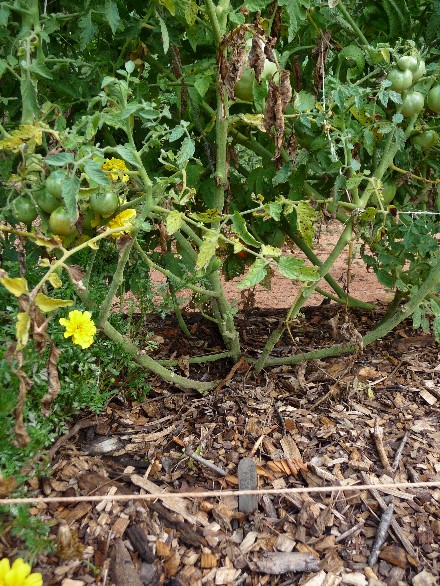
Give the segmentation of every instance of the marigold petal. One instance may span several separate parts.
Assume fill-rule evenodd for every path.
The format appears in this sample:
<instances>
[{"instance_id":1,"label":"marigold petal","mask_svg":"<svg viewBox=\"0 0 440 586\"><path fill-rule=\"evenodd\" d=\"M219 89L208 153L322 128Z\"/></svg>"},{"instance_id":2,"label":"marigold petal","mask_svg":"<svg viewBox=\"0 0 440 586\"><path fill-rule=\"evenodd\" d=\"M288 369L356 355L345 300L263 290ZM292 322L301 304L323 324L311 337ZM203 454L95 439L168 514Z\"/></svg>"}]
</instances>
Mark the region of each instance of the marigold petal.
<instances>
[{"instance_id":1,"label":"marigold petal","mask_svg":"<svg viewBox=\"0 0 440 586\"><path fill-rule=\"evenodd\" d=\"M2 580L4 576L10 569L10 563L8 558L4 558L0 560L0 580Z\"/></svg>"},{"instance_id":2,"label":"marigold petal","mask_svg":"<svg viewBox=\"0 0 440 586\"><path fill-rule=\"evenodd\" d=\"M43 581L42 574L40 573L32 573L31 575L27 577L23 584L23 586L43 586Z\"/></svg>"}]
</instances>

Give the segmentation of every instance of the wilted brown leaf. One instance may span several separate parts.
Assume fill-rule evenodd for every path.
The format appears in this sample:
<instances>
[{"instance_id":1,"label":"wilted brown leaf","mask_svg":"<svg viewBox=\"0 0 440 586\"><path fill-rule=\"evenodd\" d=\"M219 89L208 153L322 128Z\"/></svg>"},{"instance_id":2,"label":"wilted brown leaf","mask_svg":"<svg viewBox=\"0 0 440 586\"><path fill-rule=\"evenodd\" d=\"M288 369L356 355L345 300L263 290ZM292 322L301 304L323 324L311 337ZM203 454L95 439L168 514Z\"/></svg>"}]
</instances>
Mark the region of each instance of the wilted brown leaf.
<instances>
[{"instance_id":1,"label":"wilted brown leaf","mask_svg":"<svg viewBox=\"0 0 440 586\"><path fill-rule=\"evenodd\" d=\"M61 352L52 342L50 353L47 361L48 377L48 391L42 399L42 412L44 415L48 415L52 403L57 396L60 390L60 382L57 367L58 359L61 353Z\"/></svg>"}]
</instances>

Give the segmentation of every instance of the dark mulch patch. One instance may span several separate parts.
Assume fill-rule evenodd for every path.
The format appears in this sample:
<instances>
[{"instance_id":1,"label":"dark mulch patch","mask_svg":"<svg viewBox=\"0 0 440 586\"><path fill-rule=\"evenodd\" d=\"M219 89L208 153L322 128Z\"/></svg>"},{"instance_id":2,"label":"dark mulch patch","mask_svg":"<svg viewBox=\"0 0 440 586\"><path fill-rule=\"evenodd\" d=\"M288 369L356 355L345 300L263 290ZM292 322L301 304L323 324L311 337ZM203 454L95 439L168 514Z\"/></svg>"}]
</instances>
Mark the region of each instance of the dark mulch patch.
<instances>
[{"instance_id":1,"label":"dark mulch patch","mask_svg":"<svg viewBox=\"0 0 440 586\"><path fill-rule=\"evenodd\" d=\"M244 360L235 366L225 361L188 366L187 357L223 351L221 341L213 325L194 313L185 317L194 338L185 338L172 318L144 323L160 343L155 358L179 360L178 370L196 379L226 381L219 389L204 397L181 391L157 379L148 379L153 391L145 403L128 402L124 397L124 380L119 381L119 391L101 416L82 421L50 451L54 472L43 488L46 496L65 496L195 491L238 488L237 466L244 457L252 457L257 465L259 488L315 487L332 485L440 480L440 349L431 336L412 331L408 322L359 354L270 369L257 376ZM434 585L440 582L440 489L408 489L384 488L379 491L286 494L261 497L257 510L248 514L238 511L238 497L138 501L37 505L32 512L64 531L57 554L38 559L38 570L45 575L45 584L167 584L172 585L257 584L325 586L339 584ZM347 316L358 332L365 333L381 316L332 306L309 307L274 349L273 356L301 352L336 343L340 326ZM254 309L236 316L245 352L253 358L286 312ZM392 502L392 522L376 560L367 567L383 511ZM6 536L2 553L14 553L14 542ZM43 486L32 492L41 496ZM209 464L197 461L199 455Z\"/></svg>"}]
</instances>

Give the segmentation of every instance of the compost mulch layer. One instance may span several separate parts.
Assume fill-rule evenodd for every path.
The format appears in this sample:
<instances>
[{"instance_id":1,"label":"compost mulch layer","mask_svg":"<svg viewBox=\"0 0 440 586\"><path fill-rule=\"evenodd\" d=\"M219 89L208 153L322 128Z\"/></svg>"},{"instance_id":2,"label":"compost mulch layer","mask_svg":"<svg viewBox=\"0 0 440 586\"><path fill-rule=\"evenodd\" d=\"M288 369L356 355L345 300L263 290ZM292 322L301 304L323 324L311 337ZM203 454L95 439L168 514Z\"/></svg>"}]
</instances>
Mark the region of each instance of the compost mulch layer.
<instances>
[{"instance_id":1,"label":"compost mulch layer","mask_svg":"<svg viewBox=\"0 0 440 586\"><path fill-rule=\"evenodd\" d=\"M130 585L286 585L333 586L338 584L431 586L440 582L440 347L429 334L412 330L409 322L402 323L394 332L357 353L290 366L279 366L256 374L247 360L188 364L189 357L224 351L213 324L197 314L185 314L192 338L184 337L172 318L148 320L138 316L139 326L154 334L158 346L154 358L177 360L176 371L198 380L221 380L216 389L205 396L183 391L159 379L145 376L152 390L144 402L128 402L122 378L104 413L73 422L71 430L54 444L48 454L53 465L50 479L29 479L30 495L54 497L96 495L119 495L229 491L252 484L255 461L259 489L274 489L281 492L242 500L236 495L144 499L138 500L37 504L31 511L51 525L57 552L37 559L35 569L43 573L44 583L77 586L84 584ZM339 342L340 327L348 321L361 335L373 327L382 314L350 310L332 304L306 308L275 348L271 356L293 355ZM235 316L246 356L257 358L268 336L285 316L285 311L250 309ZM283 488L439 481L439 487L366 489L349 491L286 493ZM15 538L6 534L0 539L0 554L14 555ZM384 544L375 543L381 532Z\"/></svg>"}]
</instances>

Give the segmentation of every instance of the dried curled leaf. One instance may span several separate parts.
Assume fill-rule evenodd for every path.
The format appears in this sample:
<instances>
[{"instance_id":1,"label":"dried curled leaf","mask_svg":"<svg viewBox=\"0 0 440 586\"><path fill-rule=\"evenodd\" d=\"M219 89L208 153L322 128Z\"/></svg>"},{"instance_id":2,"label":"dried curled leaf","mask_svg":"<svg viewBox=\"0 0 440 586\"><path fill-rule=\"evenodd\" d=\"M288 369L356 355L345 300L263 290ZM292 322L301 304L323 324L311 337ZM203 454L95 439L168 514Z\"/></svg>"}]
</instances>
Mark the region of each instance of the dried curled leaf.
<instances>
[{"instance_id":1,"label":"dried curled leaf","mask_svg":"<svg viewBox=\"0 0 440 586\"><path fill-rule=\"evenodd\" d=\"M47 362L48 378L48 392L44 396L41 403L42 407L42 412L45 416L49 414L51 405L59 393L60 389L60 384L59 375L57 367L58 360L61 353L61 351L52 343Z\"/></svg>"},{"instance_id":2,"label":"dried curled leaf","mask_svg":"<svg viewBox=\"0 0 440 586\"><path fill-rule=\"evenodd\" d=\"M27 344L29 339L30 323L30 317L28 312L19 312L17 315L16 327L17 349L22 350Z\"/></svg>"}]
</instances>

